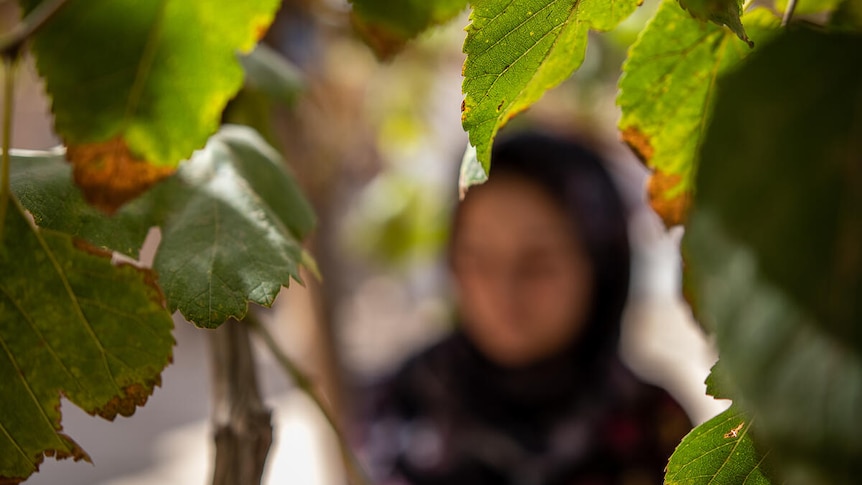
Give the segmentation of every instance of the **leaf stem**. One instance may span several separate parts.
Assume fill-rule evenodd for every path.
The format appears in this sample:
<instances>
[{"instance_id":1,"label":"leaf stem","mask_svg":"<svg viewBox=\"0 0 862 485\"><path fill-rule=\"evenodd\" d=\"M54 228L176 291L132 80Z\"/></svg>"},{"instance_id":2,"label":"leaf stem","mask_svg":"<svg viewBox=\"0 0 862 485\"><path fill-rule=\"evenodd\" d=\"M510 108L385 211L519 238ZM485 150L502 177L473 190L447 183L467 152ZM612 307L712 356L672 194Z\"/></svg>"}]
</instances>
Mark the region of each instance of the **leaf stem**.
<instances>
[{"instance_id":1,"label":"leaf stem","mask_svg":"<svg viewBox=\"0 0 862 485\"><path fill-rule=\"evenodd\" d=\"M347 440L330 409L328 401L317 389L310 377L278 346L271 334L250 310L243 321L248 324L254 332L258 334L284 370L294 382L296 386L310 398L318 408L332 429L335 434L340 448L346 471L351 482L355 485L371 485L371 483L347 441Z\"/></svg>"},{"instance_id":2,"label":"leaf stem","mask_svg":"<svg viewBox=\"0 0 862 485\"><path fill-rule=\"evenodd\" d=\"M46 0L41 2L18 24L14 27L5 35L0 38L0 55L7 57L17 57L17 53L20 49L21 45L34 34L49 20L53 17L68 0Z\"/></svg>"},{"instance_id":3,"label":"leaf stem","mask_svg":"<svg viewBox=\"0 0 862 485\"><path fill-rule=\"evenodd\" d=\"M797 0L788 0L788 2L781 22L781 26L784 27L788 25L793 15L797 5Z\"/></svg>"},{"instance_id":4,"label":"leaf stem","mask_svg":"<svg viewBox=\"0 0 862 485\"><path fill-rule=\"evenodd\" d=\"M10 182L10 164L11 132L13 112L15 68L17 64L17 56L14 57L6 56L3 63L4 78L2 148L2 159L0 159L0 242L2 242L5 225L5 220L11 195Z\"/></svg>"}]
</instances>

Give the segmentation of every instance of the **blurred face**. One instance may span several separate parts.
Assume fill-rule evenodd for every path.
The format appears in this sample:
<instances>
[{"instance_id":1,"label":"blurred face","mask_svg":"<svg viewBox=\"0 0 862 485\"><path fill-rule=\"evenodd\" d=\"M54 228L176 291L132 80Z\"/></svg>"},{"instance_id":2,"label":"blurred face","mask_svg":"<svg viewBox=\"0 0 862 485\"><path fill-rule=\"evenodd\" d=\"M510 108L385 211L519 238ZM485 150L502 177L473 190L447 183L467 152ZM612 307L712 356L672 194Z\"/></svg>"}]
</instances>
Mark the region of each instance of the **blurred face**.
<instances>
[{"instance_id":1,"label":"blurred face","mask_svg":"<svg viewBox=\"0 0 862 485\"><path fill-rule=\"evenodd\" d=\"M563 211L551 198L530 182L505 176L471 189L462 207L452 249L453 267L465 332L487 357L498 364L511 367L530 364L560 351L576 338L586 322L592 297L592 268L586 251Z\"/></svg>"}]
</instances>

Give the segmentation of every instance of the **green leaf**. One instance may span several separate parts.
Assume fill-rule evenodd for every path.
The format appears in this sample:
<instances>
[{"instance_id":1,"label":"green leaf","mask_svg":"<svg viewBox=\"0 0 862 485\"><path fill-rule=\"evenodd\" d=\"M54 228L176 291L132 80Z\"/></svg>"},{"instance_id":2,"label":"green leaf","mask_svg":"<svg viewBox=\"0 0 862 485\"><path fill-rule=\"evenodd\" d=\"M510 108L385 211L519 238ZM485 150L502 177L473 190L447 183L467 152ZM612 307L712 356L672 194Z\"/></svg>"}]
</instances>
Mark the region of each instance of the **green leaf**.
<instances>
[{"instance_id":1,"label":"green leaf","mask_svg":"<svg viewBox=\"0 0 862 485\"><path fill-rule=\"evenodd\" d=\"M717 399L733 399L733 388L730 376L728 375L720 361L716 361L705 381L706 387L706 394L714 397Z\"/></svg>"},{"instance_id":2,"label":"green leaf","mask_svg":"<svg viewBox=\"0 0 862 485\"><path fill-rule=\"evenodd\" d=\"M468 144L462 159L459 172L459 197L463 199L469 187L483 183L489 178L486 171L478 161L475 147Z\"/></svg>"},{"instance_id":3,"label":"green leaf","mask_svg":"<svg viewBox=\"0 0 862 485\"><path fill-rule=\"evenodd\" d=\"M468 0L400 0L395 2L387 0L349 0L353 7L352 18L355 28L369 46L373 48L380 59L387 59L398 53L409 41L430 27L442 24L452 19L467 7Z\"/></svg>"},{"instance_id":4,"label":"green leaf","mask_svg":"<svg viewBox=\"0 0 862 485\"><path fill-rule=\"evenodd\" d=\"M69 171L59 155L36 157L13 157L12 187L40 224L78 236L113 250L132 248L127 254L136 255L143 241L144 228L159 226L163 236L153 264L171 310L179 309L185 318L199 326L217 327L230 317L243 318L249 301L270 306L282 285L287 285L291 277L299 280L298 268L304 257L298 241L308 235L315 223L312 211L275 150L270 147L250 128L226 125L174 175L110 217L86 205L70 179ZM36 182L27 183L34 173L43 174Z\"/></svg>"},{"instance_id":5,"label":"green leaf","mask_svg":"<svg viewBox=\"0 0 862 485\"><path fill-rule=\"evenodd\" d=\"M736 485L768 485L775 482L770 480L763 461L769 453L759 453L750 434L752 419L743 412L733 406L727 410L692 430L683 440L672 455L667 466L665 481L665 485L708 485L717 484Z\"/></svg>"},{"instance_id":6,"label":"green leaf","mask_svg":"<svg viewBox=\"0 0 862 485\"><path fill-rule=\"evenodd\" d=\"M142 192L154 182L170 174L179 162L204 145L208 137L217 130L222 110L242 85L243 73L236 56L237 51L249 51L269 25L280 2L276 0L250 0L244 1L214 0L203 2L180 0L145 1L121 0L70 1L33 37L32 48L52 102L56 130L68 148L67 155L76 167L76 181L82 186L90 201L110 211ZM25 11L31 11L41 0L21 0Z\"/></svg>"},{"instance_id":7,"label":"green leaf","mask_svg":"<svg viewBox=\"0 0 862 485\"><path fill-rule=\"evenodd\" d=\"M144 403L160 380L160 374L171 358L173 324L151 272L128 265L112 265L110 253L100 252L58 232L37 229L28 222L21 208L13 198L7 215L0 255L0 375L2 394L0 400L0 483L18 483L36 471L44 456L90 460L83 449L61 431L60 394L86 411L112 420L118 414L128 416Z\"/></svg>"},{"instance_id":8,"label":"green leaf","mask_svg":"<svg viewBox=\"0 0 862 485\"><path fill-rule=\"evenodd\" d=\"M807 477L799 483L854 484L862 474L862 413L862 249L862 122L862 36L834 35L793 29L752 55L738 71L721 80L715 114L702 148L702 159L697 178L697 201L684 237L690 289L696 294L701 321L716 332L722 365L733 380L738 401L758 416L757 434L770 444L784 468Z\"/></svg>"},{"instance_id":9,"label":"green leaf","mask_svg":"<svg viewBox=\"0 0 862 485\"><path fill-rule=\"evenodd\" d=\"M150 227L156 223L150 219L151 204L142 198L125 205L122 210L109 217L85 203L79 188L72 183L70 166L65 160L63 148L59 148L49 151L11 150L11 187L23 206L30 210L37 225L84 238L92 244L137 258L142 245Z\"/></svg>"},{"instance_id":10,"label":"green leaf","mask_svg":"<svg viewBox=\"0 0 862 485\"><path fill-rule=\"evenodd\" d=\"M513 117L540 99L544 92L565 80L583 63L589 30L606 31L613 28L632 13L638 4L639 0L528 0L515 2L508 0L483 0L474 3L464 48L467 57L464 67L462 124L477 152L477 158L487 172L490 168L491 146L498 131Z\"/></svg>"},{"instance_id":11,"label":"green leaf","mask_svg":"<svg viewBox=\"0 0 862 485\"><path fill-rule=\"evenodd\" d=\"M814 14L828 12L832 12L836 10L842 2L842 0L798 0L794 10L794 15L801 15ZM775 10L783 13L786 9L788 4L788 0L775 0Z\"/></svg>"},{"instance_id":12,"label":"green leaf","mask_svg":"<svg viewBox=\"0 0 862 485\"><path fill-rule=\"evenodd\" d=\"M851 32L862 33L862 3L857 0L843 0L830 18L829 27L835 30L841 30Z\"/></svg>"},{"instance_id":13,"label":"green leaf","mask_svg":"<svg viewBox=\"0 0 862 485\"><path fill-rule=\"evenodd\" d=\"M691 196L693 175L696 170L698 149L702 141L714 104L716 79L738 65L752 50L727 30L712 24L702 24L693 20L672 0L665 0L632 48L624 65L617 102L622 111L619 126L623 139L653 172L648 185L649 202L668 226L684 223ZM752 37L760 44L778 29L779 20L766 9L756 9L742 17Z\"/></svg>"},{"instance_id":14,"label":"green leaf","mask_svg":"<svg viewBox=\"0 0 862 485\"><path fill-rule=\"evenodd\" d=\"M710 21L719 26L726 26L751 48L755 45L746 34L741 18L742 8L742 0L678 0L681 7L690 13L692 17L704 21Z\"/></svg>"}]
</instances>

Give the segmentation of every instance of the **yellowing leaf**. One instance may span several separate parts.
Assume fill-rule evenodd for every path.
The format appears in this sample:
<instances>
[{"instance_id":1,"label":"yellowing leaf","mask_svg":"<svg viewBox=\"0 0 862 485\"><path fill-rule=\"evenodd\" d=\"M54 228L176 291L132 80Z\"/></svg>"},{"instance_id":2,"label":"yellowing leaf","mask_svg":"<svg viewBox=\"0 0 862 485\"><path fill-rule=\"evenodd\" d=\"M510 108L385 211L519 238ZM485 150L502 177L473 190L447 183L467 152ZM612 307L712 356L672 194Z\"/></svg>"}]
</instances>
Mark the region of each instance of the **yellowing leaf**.
<instances>
[{"instance_id":1,"label":"yellowing leaf","mask_svg":"<svg viewBox=\"0 0 862 485\"><path fill-rule=\"evenodd\" d=\"M685 13L674 0L665 0L630 50L619 85L621 91L616 101L622 110L619 126L623 139L654 173L648 187L651 205L668 226L684 223L691 197L692 179L697 163L697 153L713 109L716 79L737 65L752 50L729 31L714 24L698 22ZM743 19L752 37L759 42L769 37L778 27L778 18L765 9L758 9L745 15Z\"/></svg>"},{"instance_id":2,"label":"yellowing leaf","mask_svg":"<svg viewBox=\"0 0 862 485\"><path fill-rule=\"evenodd\" d=\"M612 29L635 10L639 0L527 0L514 2L510 0L482 0L474 2L464 48L467 58L464 65L462 124L476 150L477 159L487 172L490 168L491 146L498 131L513 117L540 99L544 92L566 79L583 62L589 30L604 31Z\"/></svg>"},{"instance_id":3,"label":"yellowing leaf","mask_svg":"<svg viewBox=\"0 0 862 485\"><path fill-rule=\"evenodd\" d=\"M170 360L173 343L171 318L151 272L128 265L113 266L110 254L74 240L66 235L33 227L25 217L17 201L13 199L6 221L0 254L0 379L3 388L0 403L0 483L18 483L37 470L44 456L89 460L84 450L62 431L59 407L61 394L89 413L112 419L118 414L128 416L144 403L160 380L160 373Z\"/></svg>"},{"instance_id":4,"label":"yellowing leaf","mask_svg":"<svg viewBox=\"0 0 862 485\"><path fill-rule=\"evenodd\" d=\"M239 51L249 51L269 25L280 2L276 0L212 0L204 2L181 0L89 0L68 2L35 36L31 45L51 99L56 131L69 148L67 153L77 172L91 174L80 179L89 182L83 186L88 198L108 209L114 209L127 199L141 192L156 179L170 172L196 149L202 147L209 136L217 130L223 107L242 85L243 73L236 56ZM26 12L36 7L40 0L21 0ZM144 162L159 168L152 170L143 167Z\"/></svg>"}]
</instances>

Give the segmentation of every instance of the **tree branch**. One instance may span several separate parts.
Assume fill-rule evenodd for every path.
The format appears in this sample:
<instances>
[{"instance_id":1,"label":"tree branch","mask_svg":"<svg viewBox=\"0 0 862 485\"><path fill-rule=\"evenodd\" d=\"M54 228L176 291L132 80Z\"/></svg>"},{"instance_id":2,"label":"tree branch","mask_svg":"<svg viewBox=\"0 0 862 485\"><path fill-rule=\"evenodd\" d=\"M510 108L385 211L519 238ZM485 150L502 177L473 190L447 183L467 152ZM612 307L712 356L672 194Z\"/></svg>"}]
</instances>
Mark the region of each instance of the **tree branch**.
<instances>
[{"instance_id":1,"label":"tree branch","mask_svg":"<svg viewBox=\"0 0 862 485\"><path fill-rule=\"evenodd\" d=\"M794 13L795 9L797 5L797 0L788 0L788 2L783 15L781 23L781 26L784 27L788 25Z\"/></svg>"},{"instance_id":2,"label":"tree branch","mask_svg":"<svg viewBox=\"0 0 862 485\"><path fill-rule=\"evenodd\" d=\"M294 382L297 387L313 401L329 424L337 438L345 468L350 482L356 485L372 485L358 461L330 408L328 401L317 389L313 382L285 352L280 348L264 325L252 315L250 310L244 321L263 341L284 370Z\"/></svg>"},{"instance_id":3,"label":"tree branch","mask_svg":"<svg viewBox=\"0 0 862 485\"><path fill-rule=\"evenodd\" d=\"M28 15L5 35L0 38L0 54L5 57L17 57L17 53L20 49L21 45L34 34L64 6L68 0L44 0Z\"/></svg>"},{"instance_id":4,"label":"tree branch","mask_svg":"<svg viewBox=\"0 0 862 485\"><path fill-rule=\"evenodd\" d=\"M213 372L213 421L216 453L212 485L252 485L260 483L272 438L271 412L263 404L258 387L255 367L250 342L248 326L240 324L234 320L230 320L210 334L211 359Z\"/></svg>"}]
</instances>

